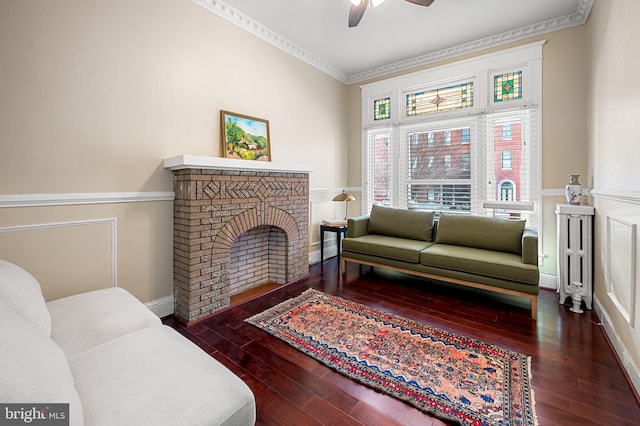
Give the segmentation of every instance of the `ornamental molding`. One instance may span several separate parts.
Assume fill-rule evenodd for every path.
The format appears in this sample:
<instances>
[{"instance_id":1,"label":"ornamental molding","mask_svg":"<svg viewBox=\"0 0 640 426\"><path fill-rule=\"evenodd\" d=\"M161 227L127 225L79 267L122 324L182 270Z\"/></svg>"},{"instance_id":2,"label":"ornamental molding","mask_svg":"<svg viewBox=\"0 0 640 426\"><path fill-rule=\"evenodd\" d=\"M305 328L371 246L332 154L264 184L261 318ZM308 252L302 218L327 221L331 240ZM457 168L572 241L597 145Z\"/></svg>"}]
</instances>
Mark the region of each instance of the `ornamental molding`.
<instances>
[{"instance_id":1,"label":"ornamental molding","mask_svg":"<svg viewBox=\"0 0 640 426\"><path fill-rule=\"evenodd\" d=\"M196 4L214 13L272 45L278 48L340 81L346 83L349 78L347 74L277 33L234 8L219 0L191 0Z\"/></svg>"},{"instance_id":2,"label":"ornamental molding","mask_svg":"<svg viewBox=\"0 0 640 426\"><path fill-rule=\"evenodd\" d=\"M239 11L219 0L192 0L192 2L214 13L276 47L338 80L346 84L353 84L441 61L463 55L548 33L565 29L580 25L585 24L593 6L595 0L580 0L576 11L570 14L525 26L509 31L490 36L393 63L355 74L349 75L315 55L280 35Z\"/></svg>"}]
</instances>

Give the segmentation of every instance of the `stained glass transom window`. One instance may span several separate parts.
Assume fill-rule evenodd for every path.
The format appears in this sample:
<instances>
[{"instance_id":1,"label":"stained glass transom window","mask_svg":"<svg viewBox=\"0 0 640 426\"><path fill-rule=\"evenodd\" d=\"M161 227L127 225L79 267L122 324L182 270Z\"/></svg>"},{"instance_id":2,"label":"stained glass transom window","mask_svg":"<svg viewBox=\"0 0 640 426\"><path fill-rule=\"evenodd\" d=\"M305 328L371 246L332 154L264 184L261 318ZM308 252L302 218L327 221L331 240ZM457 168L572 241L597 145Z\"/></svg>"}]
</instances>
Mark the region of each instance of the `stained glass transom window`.
<instances>
[{"instance_id":1,"label":"stained glass transom window","mask_svg":"<svg viewBox=\"0 0 640 426\"><path fill-rule=\"evenodd\" d=\"M389 119L391 115L390 108L390 98L383 98L374 101L374 120L378 120Z\"/></svg>"},{"instance_id":2,"label":"stained glass transom window","mask_svg":"<svg viewBox=\"0 0 640 426\"><path fill-rule=\"evenodd\" d=\"M473 106L474 90L473 81L465 83L427 91L413 93L406 95L406 112L407 116L416 116L471 107Z\"/></svg>"},{"instance_id":3,"label":"stained glass transom window","mask_svg":"<svg viewBox=\"0 0 640 426\"><path fill-rule=\"evenodd\" d=\"M508 73L494 76L494 102L500 102L521 99L522 97L522 71Z\"/></svg>"}]
</instances>

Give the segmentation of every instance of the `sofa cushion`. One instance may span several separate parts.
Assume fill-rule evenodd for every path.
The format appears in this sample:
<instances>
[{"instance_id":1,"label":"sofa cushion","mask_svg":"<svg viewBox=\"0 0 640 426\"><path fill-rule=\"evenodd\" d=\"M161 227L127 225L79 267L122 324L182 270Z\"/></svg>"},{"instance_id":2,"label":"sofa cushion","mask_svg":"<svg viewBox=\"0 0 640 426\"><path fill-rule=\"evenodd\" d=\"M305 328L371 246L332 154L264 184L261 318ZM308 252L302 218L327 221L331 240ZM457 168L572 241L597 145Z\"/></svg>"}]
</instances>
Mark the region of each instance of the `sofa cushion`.
<instances>
[{"instance_id":1,"label":"sofa cushion","mask_svg":"<svg viewBox=\"0 0 640 426\"><path fill-rule=\"evenodd\" d=\"M401 209L392 208L373 205L370 213L368 227L369 233L401 238L405 238L422 241L431 241L434 216L433 212Z\"/></svg>"},{"instance_id":2,"label":"sofa cushion","mask_svg":"<svg viewBox=\"0 0 640 426\"><path fill-rule=\"evenodd\" d=\"M538 286L539 276L537 265L523 264L519 255L497 251L443 244L435 244L421 252L420 261L422 265L475 274Z\"/></svg>"},{"instance_id":3,"label":"sofa cushion","mask_svg":"<svg viewBox=\"0 0 640 426\"><path fill-rule=\"evenodd\" d=\"M371 234L356 238L345 238L342 243L343 251L349 251L404 261L419 264L420 254L421 251L433 244L429 242L387 236L374 234Z\"/></svg>"},{"instance_id":4,"label":"sofa cushion","mask_svg":"<svg viewBox=\"0 0 640 426\"><path fill-rule=\"evenodd\" d=\"M105 289L83 293L55 300L47 303L52 320L51 336L61 347L68 356L81 352L105 342L149 326L161 325L160 319L135 297L122 288L113 287Z\"/></svg>"},{"instance_id":5,"label":"sofa cushion","mask_svg":"<svg viewBox=\"0 0 640 426\"><path fill-rule=\"evenodd\" d=\"M46 306L42 293L40 284L32 275L20 267L4 260L0 260L0 299L4 300L13 310L19 314L36 329L48 337L51 332L51 318Z\"/></svg>"},{"instance_id":6,"label":"sofa cushion","mask_svg":"<svg viewBox=\"0 0 640 426\"><path fill-rule=\"evenodd\" d=\"M438 223L436 237L436 243L476 248L517 254L522 255L522 236L525 225L525 220L512 220L478 216L442 214Z\"/></svg>"},{"instance_id":7,"label":"sofa cushion","mask_svg":"<svg viewBox=\"0 0 640 426\"><path fill-rule=\"evenodd\" d=\"M69 361L84 408L86 423L93 425L154 425L251 425L255 423L255 400L252 392L243 381L211 356L169 327L161 325L137 331L71 357Z\"/></svg>"},{"instance_id":8,"label":"sofa cushion","mask_svg":"<svg viewBox=\"0 0 640 426\"><path fill-rule=\"evenodd\" d=\"M5 403L31 403L35 404L58 403L69 403L70 425L83 425L82 407L67 360L63 352L50 337L44 335L41 330L36 329L4 301L0 298L0 368L0 402Z\"/></svg>"}]
</instances>

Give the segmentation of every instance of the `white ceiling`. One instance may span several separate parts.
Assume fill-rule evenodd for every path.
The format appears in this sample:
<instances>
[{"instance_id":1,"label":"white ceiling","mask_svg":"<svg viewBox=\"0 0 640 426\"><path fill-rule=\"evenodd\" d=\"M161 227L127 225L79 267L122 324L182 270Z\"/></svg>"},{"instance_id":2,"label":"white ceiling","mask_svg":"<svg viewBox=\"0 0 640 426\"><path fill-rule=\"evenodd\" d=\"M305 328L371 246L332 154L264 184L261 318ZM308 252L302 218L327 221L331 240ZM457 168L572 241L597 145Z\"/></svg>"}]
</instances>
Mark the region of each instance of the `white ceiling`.
<instances>
[{"instance_id":1,"label":"white ceiling","mask_svg":"<svg viewBox=\"0 0 640 426\"><path fill-rule=\"evenodd\" d=\"M346 83L352 83L517 40L586 23L594 0L437 0L429 7L422 7L403 0L388 0L375 8L369 7L357 28L348 28L347 19L351 3L346 0L203 0L192 0L197 3L263 39Z\"/></svg>"}]
</instances>

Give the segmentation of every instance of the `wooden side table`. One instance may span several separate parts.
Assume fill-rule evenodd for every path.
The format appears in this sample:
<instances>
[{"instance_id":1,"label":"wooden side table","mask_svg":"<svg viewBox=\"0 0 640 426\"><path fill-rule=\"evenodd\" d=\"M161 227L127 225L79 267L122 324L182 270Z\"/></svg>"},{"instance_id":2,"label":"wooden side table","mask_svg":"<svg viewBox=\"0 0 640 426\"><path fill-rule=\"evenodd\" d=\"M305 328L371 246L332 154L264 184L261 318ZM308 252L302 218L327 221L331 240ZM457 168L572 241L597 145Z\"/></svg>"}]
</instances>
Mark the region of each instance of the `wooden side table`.
<instances>
[{"instance_id":1,"label":"wooden side table","mask_svg":"<svg viewBox=\"0 0 640 426\"><path fill-rule=\"evenodd\" d=\"M337 237L337 245L338 255L340 255L341 249L341 237L346 237L348 228L347 225L334 226L325 224L320 224L320 236L321 258L321 264L324 259L323 253L324 249L324 233L327 231L336 233Z\"/></svg>"}]
</instances>

